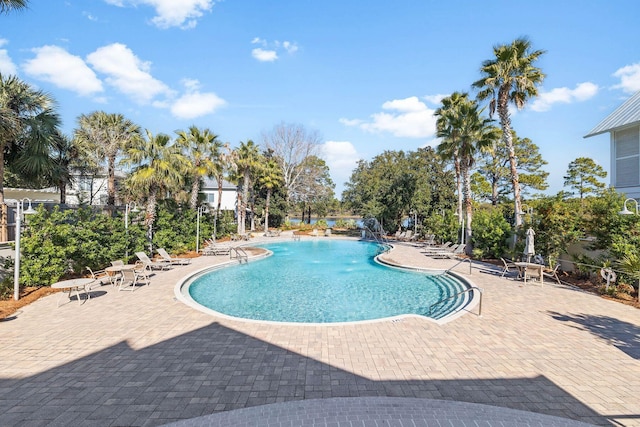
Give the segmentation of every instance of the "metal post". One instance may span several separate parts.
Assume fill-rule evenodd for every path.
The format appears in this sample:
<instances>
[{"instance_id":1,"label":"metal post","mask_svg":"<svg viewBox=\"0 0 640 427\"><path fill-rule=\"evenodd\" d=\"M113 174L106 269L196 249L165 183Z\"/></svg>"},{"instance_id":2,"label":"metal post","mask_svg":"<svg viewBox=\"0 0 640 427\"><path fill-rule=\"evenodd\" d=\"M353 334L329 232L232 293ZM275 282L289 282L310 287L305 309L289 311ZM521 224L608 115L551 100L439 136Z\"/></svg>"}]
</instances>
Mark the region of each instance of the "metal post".
<instances>
[{"instance_id":1,"label":"metal post","mask_svg":"<svg viewBox=\"0 0 640 427\"><path fill-rule=\"evenodd\" d=\"M197 226L196 245L196 254L200 253L199 252L199 245L200 225L200 221L201 211L202 207L198 207L197 212Z\"/></svg>"},{"instance_id":2,"label":"metal post","mask_svg":"<svg viewBox=\"0 0 640 427\"><path fill-rule=\"evenodd\" d=\"M20 248L21 226L21 217L23 208L22 201L17 201L16 206L17 217L16 218L15 243L15 247L14 284L14 300L19 300L19 285L20 263Z\"/></svg>"},{"instance_id":3,"label":"metal post","mask_svg":"<svg viewBox=\"0 0 640 427\"><path fill-rule=\"evenodd\" d=\"M16 219L15 242L15 252L14 275L14 300L19 300L19 281L21 253L20 245L21 237L21 222L23 214L32 214L36 212L31 206L31 199L25 198L21 200L10 199L5 201L16 201ZM28 200L29 204L27 211L24 210L24 200Z\"/></svg>"}]
</instances>

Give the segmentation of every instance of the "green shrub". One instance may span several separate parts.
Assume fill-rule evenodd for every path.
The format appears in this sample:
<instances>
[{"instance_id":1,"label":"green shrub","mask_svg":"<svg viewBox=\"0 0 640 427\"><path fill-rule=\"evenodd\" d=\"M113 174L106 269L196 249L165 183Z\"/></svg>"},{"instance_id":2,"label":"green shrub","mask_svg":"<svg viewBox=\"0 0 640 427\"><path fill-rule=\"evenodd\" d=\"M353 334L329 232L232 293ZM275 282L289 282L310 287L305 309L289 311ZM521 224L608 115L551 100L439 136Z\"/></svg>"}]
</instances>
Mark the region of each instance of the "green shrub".
<instances>
[{"instance_id":1,"label":"green shrub","mask_svg":"<svg viewBox=\"0 0 640 427\"><path fill-rule=\"evenodd\" d=\"M472 232L474 251L478 251L482 257L495 258L501 257L508 249L507 243L511 233L510 226L504 218L502 212L498 209L493 209L480 209L475 212L472 224Z\"/></svg>"}]
</instances>

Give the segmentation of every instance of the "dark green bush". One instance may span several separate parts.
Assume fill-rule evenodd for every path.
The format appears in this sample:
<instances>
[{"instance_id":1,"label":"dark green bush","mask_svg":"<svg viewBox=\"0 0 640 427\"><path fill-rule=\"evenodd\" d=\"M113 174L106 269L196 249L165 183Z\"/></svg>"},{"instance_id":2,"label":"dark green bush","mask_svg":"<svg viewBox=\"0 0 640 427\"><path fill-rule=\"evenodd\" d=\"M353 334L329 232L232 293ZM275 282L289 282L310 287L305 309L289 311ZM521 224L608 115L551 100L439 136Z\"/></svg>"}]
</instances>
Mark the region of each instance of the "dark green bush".
<instances>
[{"instance_id":1,"label":"dark green bush","mask_svg":"<svg viewBox=\"0 0 640 427\"><path fill-rule=\"evenodd\" d=\"M510 226L505 219L501 210L494 208L477 209L473 217L472 230L474 253L478 253L481 251L483 257L490 258L498 258L508 251L508 240L511 235L511 230Z\"/></svg>"}]
</instances>

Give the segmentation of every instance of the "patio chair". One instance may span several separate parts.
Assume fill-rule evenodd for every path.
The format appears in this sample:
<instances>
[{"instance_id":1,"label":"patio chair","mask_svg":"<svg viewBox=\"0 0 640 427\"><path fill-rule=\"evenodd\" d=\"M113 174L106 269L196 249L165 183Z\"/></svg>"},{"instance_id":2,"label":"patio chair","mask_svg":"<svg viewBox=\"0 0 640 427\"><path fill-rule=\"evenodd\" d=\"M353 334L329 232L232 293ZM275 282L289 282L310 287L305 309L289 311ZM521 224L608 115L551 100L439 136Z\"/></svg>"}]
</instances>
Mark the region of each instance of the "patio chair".
<instances>
[{"instance_id":1,"label":"patio chair","mask_svg":"<svg viewBox=\"0 0 640 427\"><path fill-rule=\"evenodd\" d=\"M171 263L165 260L155 261L151 260L144 252L136 252L136 255L141 262L145 264L145 268L152 270L154 269L158 269L162 270L171 268Z\"/></svg>"},{"instance_id":2,"label":"patio chair","mask_svg":"<svg viewBox=\"0 0 640 427\"><path fill-rule=\"evenodd\" d=\"M158 248L157 250L158 254L162 257L163 260L165 260L174 265L183 265L190 264L191 260L192 259L186 258L171 257L164 248Z\"/></svg>"},{"instance_id":3,"label":"patio chair","mask_svg":"<svg viewBox=\"0 0 640 427\"><path fill-rule=\"evenodd\" d=\"M555 267L551 269L552 268L544 268L543 273L544 276L557 281L558 285L562 283L558 276L558 272L560 265L560 263L556 262Z\"/></svg>"},{"instance_id":4,"label":"patio chair","mask_svg":"<svg viewBox=\"0 0 640 427\"><path fill-rule=\"evenodd\" d=\"M112 266L120 266L124 265L124 261L122 260L114 260L116 261L111 261Z\"/></svg>"},{"instance_id":5,"label":"patio chair","mask_svg":"<svg viewBox=\"0 0 640 427\"><path fill-rule=\"evenodd\" d=\"M123 269L121 272L121 276L119 280L118 291L126 290L135 291L138 281L138 276L134 269Z\"/></svg>"},{"instance_id":6,"label":"patio chair","mask_svg":"<svg viewBox=\"0 0 640 427\"><path fill-rule=\"evenodd\" d=\"M91 286L95 285L99 285L101 286L107 284L112 284L111 278L104 269L100 270L93 270L88 266L84 268L86 268L90 275L94 280Z\"/></svg>"},{"instance_id":7,"label":"patio chair","mask_svg":"<svg viewBox=\"0 0 640 427\"><path fill-rule=\"evenodd\" d=\"M141 261L139 259L135 264L134 270L136 273L138 277L143 277L148 284L150 284L150 282L149 275L152 274L151 269L151 268Z\"/></svg>"},{"instance_id":8,"label":"patio chair","mask_svg":"<svg viewBox=\"0 0 640 427\"><path fill-rule=\"evenodd\" d=\"M512 273L517 273L517 277L520 278L521 276L520 270L516 265L514 261L503 258L499 258L502 260L503 264L503 269L500 277L504 277L506 273L507 274L512 275ZM511 270L513 269L514 271Z\"/></svg>"}]
</instances>

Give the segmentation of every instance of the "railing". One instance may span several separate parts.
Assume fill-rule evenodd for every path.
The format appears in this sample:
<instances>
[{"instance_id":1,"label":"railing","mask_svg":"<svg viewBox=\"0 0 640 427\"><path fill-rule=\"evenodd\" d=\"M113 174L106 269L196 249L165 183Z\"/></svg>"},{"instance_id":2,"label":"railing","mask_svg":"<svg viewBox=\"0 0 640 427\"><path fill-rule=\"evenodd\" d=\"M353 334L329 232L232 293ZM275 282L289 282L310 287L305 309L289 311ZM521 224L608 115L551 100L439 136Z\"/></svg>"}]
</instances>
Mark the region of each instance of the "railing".
<instances>
[{"instance_id":1,"label":"railing","mask_svg":"<svg viewBox=\"0 0 640 427\"><path fill-rule=\"evenodd\" d=\"M464 258L462 259L444 272L444 273L442 274L451 272L454 268L461 264L465 262L469 262L469 273L471 276L472 272L472 260L469 258Z\"/></svg>"},{"instance_id":2,"label":"railing","mask_svg":"<svg viewBox=\"0 0 640 427\"><path fill-rule=\"evenodd\" d=\"M482 300L483 290L480 288L474 286L469 288L468 288L457 293L449 297L443 299L431 305L428 310L428 315L431 315L434 307L448 301L461 295L465 293L472 292L476 289L478 291L480 296L478 316L481 317L482 309Z\"/></svg>"},{"instance_id":3,"label":"railing","mask_svg":"<svg viewBox=\"0 0 640 427\"><path fill-rule=\"evenodd\" d=\"M239 263L242 264L243 262L247 263L248 261L248 254L242 248L238 247L231 247L230 250L230 259L238 259Z\"/></svg>"}]
</instances>

